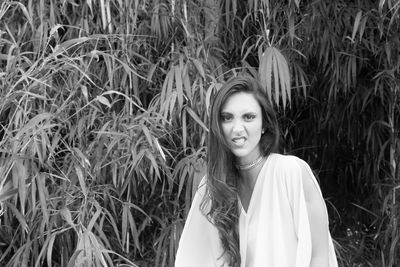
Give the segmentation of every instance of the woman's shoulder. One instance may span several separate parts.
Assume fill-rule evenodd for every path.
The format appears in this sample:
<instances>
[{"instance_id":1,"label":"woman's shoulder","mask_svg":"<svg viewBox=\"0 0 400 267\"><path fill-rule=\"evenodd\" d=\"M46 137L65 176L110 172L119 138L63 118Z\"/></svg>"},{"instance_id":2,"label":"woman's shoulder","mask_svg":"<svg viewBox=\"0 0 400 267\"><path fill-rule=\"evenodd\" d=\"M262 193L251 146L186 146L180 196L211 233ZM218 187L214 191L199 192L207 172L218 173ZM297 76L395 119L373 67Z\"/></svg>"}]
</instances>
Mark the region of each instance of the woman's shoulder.
<instances>
[{"instance_id":1,"label":"woman's shoulder","mask_svg":"<svg viewBox=\"0 0 400 267\"><path fill-rule=\"evenodd\" d=\"M310 173L311 169L308 163L302 159L296 156L292 155L282 154L276 153L272 153L269 157L269 165L268 169L273 171L274 175L289 177L296 177L300 176L305 173Z\"/></svg>"},{"instance_id":2,"label":"woman's shoulder","mask_svg":"<svg viewBox=\"0 0 400 267\"><path fill-rule=\"evenodd\" d=\"M276 167L284 169L299 168L300 168L304 165L308 165L304 160L296 156L292 155L276 153L272 153L269 155L269 159L272 164Z\"/></svg>"},{"instance_id":3,"label":"woman's shoulder","mask_svg":"<svg viewBox=\"0 0 400 267\"><path fill-rule=\"evenodd\" d=\"M284 184L289 188L299 188L303 188L308 195L307 200L313 194L320 190L315 191L316 185L318 188L318 182L317 182L309 164L305 161L297 156L291 155L273 154L271 158L270 165L272 169L270 173L274 179L280 181ZM301 187L298 185L302 185Z\"/></svg>"}]
</instances>

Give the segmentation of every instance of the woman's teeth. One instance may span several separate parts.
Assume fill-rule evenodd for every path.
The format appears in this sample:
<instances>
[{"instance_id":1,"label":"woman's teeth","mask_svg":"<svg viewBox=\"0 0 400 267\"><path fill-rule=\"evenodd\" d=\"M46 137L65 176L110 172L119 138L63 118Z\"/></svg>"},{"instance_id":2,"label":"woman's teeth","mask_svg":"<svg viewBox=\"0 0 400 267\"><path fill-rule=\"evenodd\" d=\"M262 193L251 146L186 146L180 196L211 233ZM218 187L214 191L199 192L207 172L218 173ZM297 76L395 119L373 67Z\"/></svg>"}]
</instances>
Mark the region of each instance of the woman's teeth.
<instances>
[{"instance_id":1,"label":"woman's teeth","mask_svg":"<svg viewBox=\"0 0 400 267\"><path fill-rule=\"evenodd\" d=\"M243 145L245 141L245 138L243 137L239 138L233 138L232 141L237 145Z\"/></svg>"}]
</instances>

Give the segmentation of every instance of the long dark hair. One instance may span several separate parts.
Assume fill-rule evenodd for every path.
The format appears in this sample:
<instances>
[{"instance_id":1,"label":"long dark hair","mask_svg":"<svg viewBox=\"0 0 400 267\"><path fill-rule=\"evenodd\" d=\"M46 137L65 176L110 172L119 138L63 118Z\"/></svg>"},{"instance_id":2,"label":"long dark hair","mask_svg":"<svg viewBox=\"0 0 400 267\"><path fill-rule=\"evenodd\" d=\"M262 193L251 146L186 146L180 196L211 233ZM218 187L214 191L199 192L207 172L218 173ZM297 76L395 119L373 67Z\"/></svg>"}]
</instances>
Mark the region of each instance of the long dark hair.
<instances>
[{"instance_id":1,"label":"long dark hair","mask_svg":"<svg viewBox=\"0 0 400 267\"><path fill-rule=\"evenodd\" d=\"M215 225L218 230L222 247L224 251L224 257L230 266L240 266L240 250L239 245L238 222L239 215L237 182L240 177L240 175L234 166L235 158L230 150L226 141L223 135L221 124L221 110L223 105L230 96L236 93L243 92L252 94L258 102L262 111L262 126L265 133L261 136L260 145L261 152L265 157L278 149L279 137L279 128L275 113L269 100L258 81L254 78L246 74L241 74L228 80L215 95L211 108L209 130L207 160L208 164L207 175L207 193L203 200L202 207L203 211L211 222Z\"/></svg>"}]
</instances>

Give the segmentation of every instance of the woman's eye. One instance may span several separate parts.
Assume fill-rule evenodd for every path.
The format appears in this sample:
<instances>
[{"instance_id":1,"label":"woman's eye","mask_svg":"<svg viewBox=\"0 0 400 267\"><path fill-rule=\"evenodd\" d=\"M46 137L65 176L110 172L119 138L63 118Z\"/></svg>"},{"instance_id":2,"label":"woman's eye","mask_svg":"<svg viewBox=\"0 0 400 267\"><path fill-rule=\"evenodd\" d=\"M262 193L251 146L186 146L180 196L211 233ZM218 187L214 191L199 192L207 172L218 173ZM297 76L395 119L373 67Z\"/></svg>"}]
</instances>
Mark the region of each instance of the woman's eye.
<instances>
[{"instance_id":1,"label":"woman's eye","mask_svg":"<svg viewBox=\"0 0 400 267\"><path fill-rule=\"evenodd\" d=\"M224 122L228 122L232 120L232 116L228 115L221 115L221 121Z\"/></svg>"},{"instance_id":2,"label":"woman's eye","mask_svg":"<svg viewBox=\"0 0 400 267\"><path fill-rule=\"evenodd\" d=\"M244 118L246 121L250 121L254 119L255 119L255 115L253 114L246 114L245 113Z\"/></svg>"}]
</instances>

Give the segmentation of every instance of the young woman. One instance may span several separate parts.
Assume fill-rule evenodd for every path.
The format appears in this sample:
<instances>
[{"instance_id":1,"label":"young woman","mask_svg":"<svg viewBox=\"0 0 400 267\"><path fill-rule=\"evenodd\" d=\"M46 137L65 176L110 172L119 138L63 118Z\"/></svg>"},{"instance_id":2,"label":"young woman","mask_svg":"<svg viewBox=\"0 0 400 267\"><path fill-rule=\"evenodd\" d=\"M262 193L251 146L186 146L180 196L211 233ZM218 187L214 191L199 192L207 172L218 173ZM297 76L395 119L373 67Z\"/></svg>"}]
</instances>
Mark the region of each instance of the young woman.
<instances>
[{"instance_id":1,"label":"young woman","mask_svg":"<svg viewBox=\"0 0 400 267\"><path fill-rule=\"evenodd\" d=\"M253 267L336 267L337 263L334 248L329 231L327 210L318 184L308 164L295 156L287 156L276 153L279 139L278 123L273 108L258 82L250 76L242 75L229 80L217 93L211 108L210 128L208 148L208 164L207 175L201 182L194 198L181 237L174 267L218 267L222 266Z\"/></svg>"}]
</instances>

